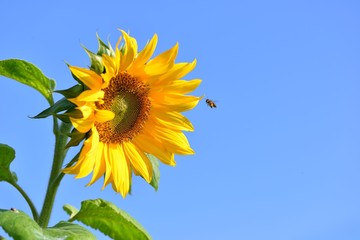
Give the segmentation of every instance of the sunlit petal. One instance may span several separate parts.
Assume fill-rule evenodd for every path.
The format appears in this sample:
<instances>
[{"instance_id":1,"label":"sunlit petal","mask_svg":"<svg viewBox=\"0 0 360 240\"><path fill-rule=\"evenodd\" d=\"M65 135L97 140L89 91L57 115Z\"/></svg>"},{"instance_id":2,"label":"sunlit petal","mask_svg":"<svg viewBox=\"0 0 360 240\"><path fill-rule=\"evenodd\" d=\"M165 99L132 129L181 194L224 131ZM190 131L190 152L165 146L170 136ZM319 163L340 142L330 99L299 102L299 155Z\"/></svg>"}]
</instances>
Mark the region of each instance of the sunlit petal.
<instances>
[{"instance_id":1,"label":"sunlit petal","mask_svg":"<svg viewBox=\"0 0 360 240\"><path fill-rule=\"evenodd\" d=\"M130 161L131 164L141 176L143 176L146 181L150 183L152 176L152 166L150 161L147 156L134 145L130 142L128 142L123 144L124 151L126 155Z\"/></svg>"},{"instance_id":2,"label":"sunlit petal","mask_svg":"<svg viewBox=\"0 0 360 240\"><path fill-rule=\"evenodd\" d=\"M99 90L103 82L102 78L96 73L90 70L73 66L71 66L69 67L74 76L75 76L88 87L91 89L95 90Z\"/></svg>"}]
</instances>

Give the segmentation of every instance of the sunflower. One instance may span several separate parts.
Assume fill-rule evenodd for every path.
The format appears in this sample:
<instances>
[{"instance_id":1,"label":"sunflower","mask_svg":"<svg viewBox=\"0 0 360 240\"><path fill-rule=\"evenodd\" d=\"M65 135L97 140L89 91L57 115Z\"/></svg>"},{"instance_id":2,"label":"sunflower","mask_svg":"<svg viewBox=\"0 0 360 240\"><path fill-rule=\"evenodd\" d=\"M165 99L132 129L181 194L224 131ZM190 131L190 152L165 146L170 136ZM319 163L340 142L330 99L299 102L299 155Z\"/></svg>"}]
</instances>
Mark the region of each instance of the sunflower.
<instances>
[{"instance_id":1,"label":"sunflower","mask_svg":"<svg viewBox=\"0 0 360 240\"><path fill-rule=\"evenodd\" d=\"M146 182L151 183L153 171L149 155L153 155L163 163L168 165L175 166L174 154L188 155L194 153L183 131L194 131L191 122L180 113L192 109L199 103L200 97L185 95L197 88L201 81L200 79L186 80L181 80L184 76L194 69L197 61L174 63L179 49L177 43L170 49L152 58L158 39L156 33L142 50L138 52L137 40L121 30L122 34L114 50L110 44L106 45L100 40L98 53L94 54L86 49L92 61L91 69L69 66L70 70L74 77L83 86L83 90L76 96L66 99L75 105L75 109L68 114L75 131L85 137L77 162L73 165L64 169L63 172L69 174L75 174L77 179L87 176L92 172L92 177L88 185L94 184L101 176L104 176L103 188L110 183L115 191L125 197L129 192L133 173L142 177Z\"/></svg>"}]
</instances>

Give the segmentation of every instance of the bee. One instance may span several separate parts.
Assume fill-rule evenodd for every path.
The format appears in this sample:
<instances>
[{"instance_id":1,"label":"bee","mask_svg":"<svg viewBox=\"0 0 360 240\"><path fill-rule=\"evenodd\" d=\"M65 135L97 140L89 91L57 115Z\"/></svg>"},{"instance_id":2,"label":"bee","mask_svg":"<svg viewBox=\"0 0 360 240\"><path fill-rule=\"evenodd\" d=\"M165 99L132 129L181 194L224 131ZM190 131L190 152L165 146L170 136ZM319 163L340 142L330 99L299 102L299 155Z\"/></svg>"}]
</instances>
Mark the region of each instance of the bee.
<instances>
[{"instance_id":1,"label":"bee","mask_svg":"<svg viewBox=\"0 0 360 240\"><path fill-rule=\"evenodd\" d=\"M213 100L209 99L206 99L206 104L211 108L216 108L217 107Z\"/></svg>"}]
</instances>

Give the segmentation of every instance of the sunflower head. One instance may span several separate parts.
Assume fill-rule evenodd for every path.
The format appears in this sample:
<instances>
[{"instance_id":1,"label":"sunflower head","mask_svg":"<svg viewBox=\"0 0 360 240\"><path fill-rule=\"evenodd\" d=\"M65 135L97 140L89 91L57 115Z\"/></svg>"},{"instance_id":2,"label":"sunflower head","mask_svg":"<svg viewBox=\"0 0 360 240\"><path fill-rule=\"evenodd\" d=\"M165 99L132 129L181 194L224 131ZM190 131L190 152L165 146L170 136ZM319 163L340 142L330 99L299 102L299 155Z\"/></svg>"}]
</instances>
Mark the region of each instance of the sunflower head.
<instances>
[{"instance_id":1,"label":"sunflower head","mask_svg":"<svg viewBox=\"0 0 360 240\"><path fill-rule=\"evenodd\" d=\"M158 39L156 33L141 51L138 51L137 40L121 30L122 35L114 49L110 44L106 44L98 37L99 47L96 54L85 48L91 62L90 69L73 66L69 66L71 72L78 84L68 90L58 91L66 97L62 100L62 114L56 114L61 120L71 122L74 127L67 147L75 146L83 142L77 161L62 171L68 174L75 174L76 178L82 178L92 173L92 177L88 185L92 184L103 176L104 180L103 188L110 182L114 190L125 197L130 190L132 174L139 175L149 183L153 183L154 177L155 158L165 164L175 166L174 154L180 154L185 155L194 153L182 131L193 131L193 127L190 121L180 113L192 109L199 103L200 97L187 95L199 86L201 79L185 80L181 79L195 68L196 61L175 63L178 50L178 43L166 51L152 58Z\"/></svg>"}]
</instances>

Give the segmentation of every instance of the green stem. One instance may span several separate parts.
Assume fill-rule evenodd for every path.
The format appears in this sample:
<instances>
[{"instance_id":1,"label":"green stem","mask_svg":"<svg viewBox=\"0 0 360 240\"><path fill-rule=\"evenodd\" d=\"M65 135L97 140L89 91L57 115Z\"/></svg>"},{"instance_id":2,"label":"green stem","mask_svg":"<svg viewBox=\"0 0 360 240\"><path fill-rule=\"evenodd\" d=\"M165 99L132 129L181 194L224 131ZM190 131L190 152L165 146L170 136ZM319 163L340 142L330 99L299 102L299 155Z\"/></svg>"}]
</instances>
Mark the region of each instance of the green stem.
<instances>
[{"instance_id":1,"label":"green stem","mask_svg":"<svg viewBox=\"0 0 360 240\"><path fill-rule=\"evenodd\" d=\"M55 177L53 184L55 185L59 185L61 181L65 174L62 171L57 177L56 179ZM78 158L80 154L79 152L66 166L65 168L72 166L78 159Z\"/></svg>"},{"instance_id":2,"label":"green stem","mask_svg":"<svg viewBox=\"0 0 360 240\"><path fill-rule=\"evenodd\" d=\"M39 215L35 206L29 197L23 189L14 181L9 181L9 183L17 189L24 198L28 204L32 212L33 217L35 221L38 221L39 217Z\"/></svg>"},{"instance_id":3,"label":"green stem","mask_svg":"<svg viewBox=\"0 0 360 240\"><path fill-rule=\"evenodd\" d=\"M55 181L56 178L61 174L61 170L65 156L67 151L65 148L67 142L68 136L63 133L68 133L73 125L70 124L62 123L59 128L56 120L54 120L54 133L56 138L55 145L54 158L50 177L45 198L38 222L40 226L44 228L48 225L50 218L55 198L58 187L59 187L60 181Z\"/></svg>"}]
</instances>

